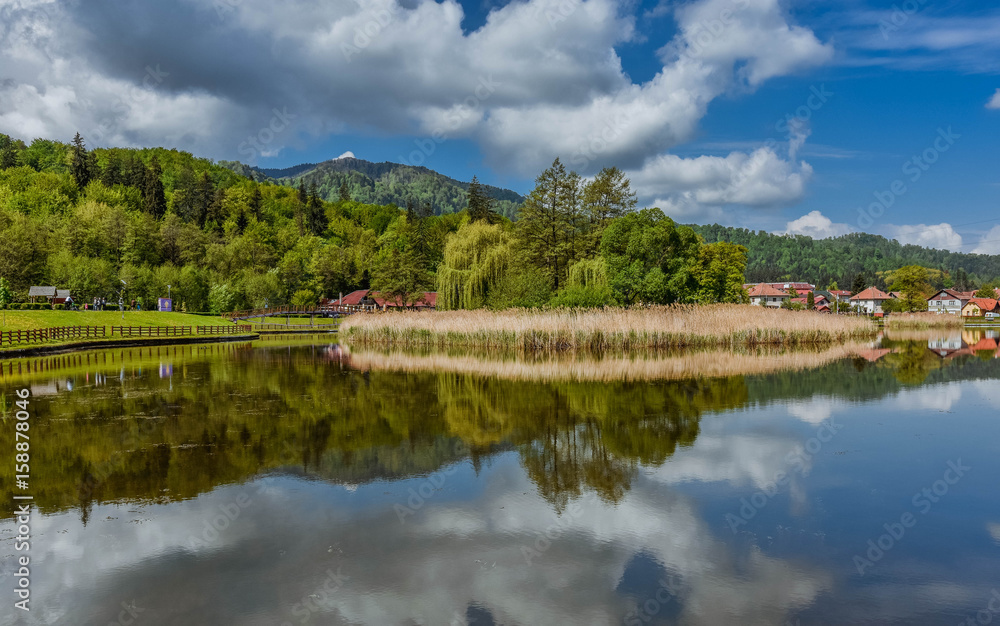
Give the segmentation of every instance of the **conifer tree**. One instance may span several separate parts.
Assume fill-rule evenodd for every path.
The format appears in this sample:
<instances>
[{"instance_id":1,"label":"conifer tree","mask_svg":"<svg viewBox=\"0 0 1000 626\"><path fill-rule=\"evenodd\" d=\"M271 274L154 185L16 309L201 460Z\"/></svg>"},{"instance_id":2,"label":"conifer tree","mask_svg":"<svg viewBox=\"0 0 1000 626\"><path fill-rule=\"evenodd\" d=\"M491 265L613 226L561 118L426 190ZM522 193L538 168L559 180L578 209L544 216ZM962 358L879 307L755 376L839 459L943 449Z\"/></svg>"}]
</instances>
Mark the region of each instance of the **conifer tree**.
<instances>
[{"instance_id":1,"label":"conifer tree","mask_svg":"<svg viewBox=\"0 0 1000 626\"><path fill-rule=\"evenodd\" d=\"M161 179L162 171L157 157L154 155L151 160L149 168L146 171L146 179L144 187L144 198L145 210L158 220L166 213L166 199L163 184Z\"/></svg>"},{"instance_id":2,"label":"conifer tree","mask_svg":"<svg viewBox=\"0 0 1000 626\"><path fill-rule=\"evenodd\" d=\"M340 201L351 201L351 198L347 182L347 178L345 177L340 186L339 191L339 197Z\"/></svg>"},{"instance_id":3,"label":"conifer tree","mask_svg":"<svg viewBox=\"0 0 1000 626\"><path fill-rule=\"evenodd\" d=\"M78 188L82 190L94 178L95 170L95 163L92 156L86 149L84 140L78 131L74 137L71 148L70 173L76 183Z\"/></svg>"}]
</instances>

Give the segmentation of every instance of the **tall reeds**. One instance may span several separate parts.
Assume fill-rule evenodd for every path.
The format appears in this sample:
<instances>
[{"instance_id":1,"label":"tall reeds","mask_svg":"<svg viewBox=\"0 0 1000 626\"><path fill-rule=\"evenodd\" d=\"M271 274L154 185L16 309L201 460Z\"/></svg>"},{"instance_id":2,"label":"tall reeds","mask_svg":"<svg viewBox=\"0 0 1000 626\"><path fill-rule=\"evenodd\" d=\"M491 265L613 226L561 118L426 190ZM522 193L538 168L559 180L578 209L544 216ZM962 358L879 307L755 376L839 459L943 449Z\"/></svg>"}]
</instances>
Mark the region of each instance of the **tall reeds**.
<instances>
[{"instance_id":1,"label":"tall reeds","mask_svg":"<svg viewBox=\"0 0 1000 626\"><path fill-rule=\"evenodd\" d=\"M804 311L791 311L732 304L655 306L646 308L561 309L546 310L516 309L501 311L477 310L419 312L407 311L352 315L341 326L342 337L348 344L367 345L461 347L541 351L666 349L680 347L724 347L826 343L873 338L877 334L874 325L868 319L827 315Z\"/></svg>"},{"instance_id":2,"label":"tall reeds","mask_svg":"<svg viewBox=\"0 0 1000 626\"><path fill-rule=\"evenodd\" d=\"M606 354L600 357L585 355L550 354L541 358L497 358L497 354L478 351L467 354L455 354L435 350L426 354L416 354L405 349L348 351L347 358L352 367L363 370L410 372L443 372L469 374L501 379L549 382L564 381L590 382L680 380L702 377L710 378L749 375L760 375L789 370L814 369L864 352L870 344L851 342L818 348L813 346L790 349L770 347L736 350L705 350L683 351L672 354Z\"/></svg>"},{"instance_id":3,"label":"tall reeds","mask_svg":"<svg viewBox=\"0 0 1000 626\"><path fill-rule=\"evenodd\" d=\"M964 320L960 316L948 314L941 314L929 312L923 312L921 313L906 313L890 315L886 323L886 328L897 329L911 329L948 328L962 328L964 325Z\"/></svg>"}]
</instances>

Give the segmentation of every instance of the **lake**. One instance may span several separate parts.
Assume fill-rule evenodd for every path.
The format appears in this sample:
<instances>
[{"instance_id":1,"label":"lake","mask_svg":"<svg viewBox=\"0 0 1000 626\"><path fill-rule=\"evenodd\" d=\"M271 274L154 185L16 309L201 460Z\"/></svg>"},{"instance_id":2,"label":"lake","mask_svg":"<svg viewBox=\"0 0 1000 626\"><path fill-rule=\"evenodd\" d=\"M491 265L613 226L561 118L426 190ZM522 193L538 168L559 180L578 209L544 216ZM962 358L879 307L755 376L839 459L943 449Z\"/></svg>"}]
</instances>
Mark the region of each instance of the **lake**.
<instances>
[{"instance_id":1,"label":"lake","mask_svg":"<svg viewBox=\"0 0 1000 626\"><path fill-rule=\"evenodd\" d=\"M1000 624L1000 361L995 330L897 334L870 344L807 349L522 358L501 354L362 352L336 345L329 335L294 340L99 351L0 363L4 448L13 459L16 390L30 389L30 485L21 491L4 475L4 501L30 493L30 551L15 550L19 525L9 504L0 521L2 624L235 624L283 626L299 624L445 625L644 624ZM15 609L16 557L30 555L30 613Z\"/></svg>"}]
</instances>

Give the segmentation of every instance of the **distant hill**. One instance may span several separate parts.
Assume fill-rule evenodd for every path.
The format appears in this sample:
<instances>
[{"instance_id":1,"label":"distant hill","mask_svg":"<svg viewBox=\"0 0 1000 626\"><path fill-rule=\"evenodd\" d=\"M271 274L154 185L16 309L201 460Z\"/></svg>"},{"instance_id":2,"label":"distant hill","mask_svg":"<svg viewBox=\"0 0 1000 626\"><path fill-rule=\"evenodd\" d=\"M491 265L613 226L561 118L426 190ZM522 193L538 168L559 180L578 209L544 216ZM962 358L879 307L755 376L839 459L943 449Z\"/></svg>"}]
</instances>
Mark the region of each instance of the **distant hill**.
<instances>
[{"instance_id":1,"label":"distant hill","mask_svg":"<svg viewBox=\"0 0 1000 626\"><path fill-rule=\"evenodd\" d=\"M466 208L466 193L469 183L456 180L427 168L388 162L376 163L356 158L344 157L317 164L304 164L282 169L274 169L251 167L239 162L222 161L218 164L244 176L252 175L259 181L295 187L303 180L308 188L315 182L321 197L329 201L338 201L340 187L345 180L352 200L369 204L406 206L408 201L420 204L429 203L437 215L457 212ZM510 218L514 217L518 206L524 201L524 197L510 190L484 185L487 192L496 202L497 211Z\"/></svg>"},{"instance_id":2,"label":"distant hill","mask_svg":"<svg viewBox=\"0 0 1000 626\"><path fill-rule=\"evenodd\" d=\"M947 273L954 284L961 286L964 281L978 287L983 281L1000 277L1000 255L969 254L905 244L881 236L867 233L853 233L830 239L815 239L805 236L778 235L766 232L711 224L690 226L708 242L724 241L744 245L749 249L746 277L748 282L801 280L824 286L835 280L841 288L850 289L857 274L862 274L867 284L886 288L877 273L894 270L907 265L919 265ZM945 283L934 287L953 286Z\"/></svg>"}]
</instances>

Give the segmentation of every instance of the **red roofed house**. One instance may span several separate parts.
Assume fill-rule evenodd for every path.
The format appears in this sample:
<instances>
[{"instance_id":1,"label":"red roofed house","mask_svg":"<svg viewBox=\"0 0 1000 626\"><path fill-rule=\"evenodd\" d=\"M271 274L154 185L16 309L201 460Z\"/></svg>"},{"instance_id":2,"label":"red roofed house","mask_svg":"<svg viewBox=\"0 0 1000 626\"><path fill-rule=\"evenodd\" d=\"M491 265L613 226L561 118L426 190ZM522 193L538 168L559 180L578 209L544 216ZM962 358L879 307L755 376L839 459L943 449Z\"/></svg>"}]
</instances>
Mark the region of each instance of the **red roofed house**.
<instances>
[{"instance_id":1,"label":"red roofed house","mask_svg":"<svg viewBox=\"0 0 1000 626\"><path fill-rule=\"evenodd\" d=\"M894 297L874 287L869 287L851 298L851 304L860 308L870 315L878 315L883 313L882 308L882 303Z\"/></svg>"},{"instance_id":2,"label":"red roofed house","mask_svg":"<svg viewBox=\"0 0 1000 626\"><path fill-rule=\"evenodd\" d=\"M381 308L397 308L402 307L420 309L432 309L436 307L436 292L426 292L414 303L407 307L398 298L392 299L384 297L378 292L370 290L356 290L339 299L321 301L321 306L334 306L338 305L353 306L363 305L374 306Z\"/></svg>"},{"instance_id":3,"label":"red roofed house","mask_svg":"<svg viewBox=\"0 0 1000 626\"><path fill-rule=\"evenodd\" d=\"M786 292L776 288L767 283L761 283L748 288L748 293L751 305L771 307L780 307L782 303L790 298L790 295Z\"/></svg>"},{"instance_id":4,"label":"red roofed house","mask_svg":"<svg viewBox=\"0 0 1000 626\"><path fill-rule=\"evenodd\" d=\"M838 302L845 303L849 303L851 296L851 292L848 290L829 290L830 294L837 298Z\"/></svg>"},{"instance_id":5,"label":"red roofed house","mask_svg":"<svg viewBox=\"0 0 1000 626\"><path fill-rule=\"evenodd\" d=\"M970 292L961 292L949 289L943 289L928 298L928 310L933 312L944 313L960 314L964 306L974 297L974 293Z\"/></svg>"},{"instance_id":6,"label":"red roofed house","mask_svg":"<svg viewBox=\"0 0 1000 626\"><path fill-rule=\"evenodd\" d=\"M988 298L972 298L962 307L961 314L964 317L977 317L984 316L988 313L997 314L1000 310L1000 303L996 300Z\"/></svg>"}]
</instances>

